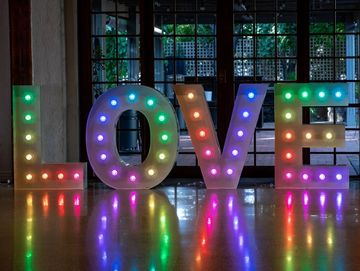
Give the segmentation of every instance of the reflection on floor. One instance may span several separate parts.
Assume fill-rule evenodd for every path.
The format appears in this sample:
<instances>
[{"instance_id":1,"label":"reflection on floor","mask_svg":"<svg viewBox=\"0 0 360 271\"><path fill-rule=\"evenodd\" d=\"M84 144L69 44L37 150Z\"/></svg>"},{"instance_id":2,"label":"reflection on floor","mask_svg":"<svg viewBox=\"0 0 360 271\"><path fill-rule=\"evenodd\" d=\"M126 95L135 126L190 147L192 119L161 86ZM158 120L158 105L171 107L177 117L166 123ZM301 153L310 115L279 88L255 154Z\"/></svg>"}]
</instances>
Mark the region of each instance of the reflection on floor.
<instances>
[{"instance_id":1,"label":"reflection on floor","mask_svg":"<svg viewBox=\"0 0 360 271\"><path fill-rule=\"evenodd\" d=\"M185 187L167 187L155 190L122 191L94 188L84 191L29 191L13 192L12 189L0 186L0 203L2 215L0 226L0 270L186 270L360 270L360 259L358 250L360 246L360 226L359 222L360 194L358 189L313 191L296 190L250 189L217 191Z\"/></svg>"}]
</instances>

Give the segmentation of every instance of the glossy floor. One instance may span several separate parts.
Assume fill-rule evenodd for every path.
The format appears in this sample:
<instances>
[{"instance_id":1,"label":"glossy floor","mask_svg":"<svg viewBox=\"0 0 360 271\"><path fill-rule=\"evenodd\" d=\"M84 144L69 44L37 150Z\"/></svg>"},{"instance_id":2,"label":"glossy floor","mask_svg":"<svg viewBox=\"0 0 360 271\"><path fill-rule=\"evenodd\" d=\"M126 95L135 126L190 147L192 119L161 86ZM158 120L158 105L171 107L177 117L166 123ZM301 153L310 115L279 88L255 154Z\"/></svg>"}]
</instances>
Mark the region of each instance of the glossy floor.
<instances>
[{"instance_id":1,"label":"glossy floor","mask_svg":"<svg viewBox=\"0 0 360 271\"><path fill-rule=\"evenodd\" d=\"M245 189L220 191L181 187L169 187L145 191L118 191L95 188L84 191L55 191L39 192L31 191L13 192L11 188L0 187L0 206L1 210L0 233L1 246L0 251L0 270L186 270L360 270L360 225L359 221L360 191L354 188L347 190L304 191L300 190L292 191L268 189Z\"/></svg>"}]
</instances>

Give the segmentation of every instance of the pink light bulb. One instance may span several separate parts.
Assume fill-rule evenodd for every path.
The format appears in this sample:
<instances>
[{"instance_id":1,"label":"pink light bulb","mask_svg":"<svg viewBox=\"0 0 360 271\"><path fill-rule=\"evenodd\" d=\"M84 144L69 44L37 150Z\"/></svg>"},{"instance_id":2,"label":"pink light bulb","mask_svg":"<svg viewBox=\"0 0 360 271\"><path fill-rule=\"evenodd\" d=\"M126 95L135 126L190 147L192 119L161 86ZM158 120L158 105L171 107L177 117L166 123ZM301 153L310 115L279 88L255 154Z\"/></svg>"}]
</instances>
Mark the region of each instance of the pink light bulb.
<instances>
[{"instance_id":1,"label":"pink light bulb","mask_svg":"<svg viewBox=\"0 0 360 271\"><path fill-rule=\"evenodd\" d=\"M319 175L319 179L321 180L325 180L325 176L326 178L325 173L324 175L323 173Z\"/></svg>"},{"instance_id":2,"label":"pink light bulb","mask_svg":"<svg viewBox=\"0 0 360 271\"><path fill-rule=\"evenodd\" d=\"M79 173L75 173L74 175L74 179L79 179L80 178L80 174Z\"/></svg>"},{"instance_id":3,"label":"pink light bulb","mask_svg":"<svg viewBox=\"0 0 360 271\"><path fill-rule=\"evenodd\" d=\"M233 151L232 149L232 154L233 156L237 156L238 154L238 150L234 149Z\"/></svg>"},{"instance_id":4,"label":"pink light bulb","mask_svg":"<svg viewBox=\"0 0 360 271\"><path fill-rule=\"evenodd\" d=\"M233 174L233 170L229 168L230 169L226 169L228 170L226 171L228 175L232 175Z\"/></svg>"},{"instance_id":5,"label":"pink light bulb","mask_svg":"<svg viewBox=\"0 0 360 271\"><path fill-rule=\"evenodd\" d=\"M136 177L137 176L134 175L130 176L130 181L132 181L132 182L136 181Z\"/></svg>"},{"instance_id":6,"label":"pink light bulb","mask_svg":"<svg viewBox=\"0 0 360 271\"><path fill-rule=\"evenodd\" d=\"M207 149L205 152L206 157L207 156L211 156L212 153L211 150Z\"/></svg>"},{"instance_id":7,"label":"pink light bulb","mask_svg":"<svg viewBox=\"0 0 360 271\"><path fill-rule=\"evenodd\" d=\"M212 170L211 168L211 173L212 175L216 175L217 173L217 171L214 167Z\"/></svg>"},{"instance_id":8,"label":"pink light bulb","mask_svg":"<svg viewBox=\"0 0 360 271\"><path fill-rule=\"evenodd\" d=\"M286 175L285 175L287 179L291 179L292 177L292 173L288 172L287 171Z\"/></svg>"},{"instance_id":9,"label":"pink light bulb","mask_svg":"<svg viewBox=\"0 0 360 271\"><path fill-rule=\"evenodd\" d=\"M308 180L309 179L309 175L305 173L302 175L303 180Z\"/></svg>"},{"instance_id":10,"label":"pink light bulb","mask_svg":"<svg viewBox=\"0 0 360 271\"><path fill-rule=\"evenodd\" d=\"M116 176L118 173L118 171L116 170L112 170L111 174L114 176Z\"/></svg>"}]
</instances>

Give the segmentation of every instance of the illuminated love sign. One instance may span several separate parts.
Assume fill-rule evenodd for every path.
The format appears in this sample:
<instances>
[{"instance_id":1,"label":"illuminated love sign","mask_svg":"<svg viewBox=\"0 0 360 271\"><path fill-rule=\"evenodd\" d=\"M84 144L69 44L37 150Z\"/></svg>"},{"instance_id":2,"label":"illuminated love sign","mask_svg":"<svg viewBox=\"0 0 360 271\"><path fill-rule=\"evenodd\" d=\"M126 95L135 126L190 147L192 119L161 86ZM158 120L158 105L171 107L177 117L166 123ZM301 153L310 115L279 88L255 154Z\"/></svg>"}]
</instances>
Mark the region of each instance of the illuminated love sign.
<instances>
[{"instance_id":1,"label":"illuminated love sign","mask_svg":"<svg viewBox=\"0 0 360 271\"><path fill-rule=\"evenodd\" d=\"M14 167L15 189L83 189L86 178L86 163L49 164L42 163L41 154L41 127L40 104L40 88L32 86L13 86L13 127L14 149Z\"/></svg>"},{"instance_id":2,"label":"illuminated love sign","mask_svg":"<svg viewBox=\"0 0 360 271\"><path fill-rule=\"evenodd\" d=\"M275 183L277 188L348 188L349 184L349 170L347 166L315 166L303 165L302 158L302 147L314 148L325 147L339 147L344 145L345 133L345 125L315 124L302 124L302 108L305 106L348 106L348 92L346 83L318 83L298 84L292 83L290 84L275 84L275 91Z\"/></svg>"},{"instance_id":3,"label":"illuminated love sign","mask_svg":"<svg viewBox=\"0 0 360 271\"><path fill-rule=\"evenodd\" d=\"M240 85L234 105L232 116L227 134L223 152L221 153L216 133L208 106L204 96L204 91L202 85L175 85L174 89L181 108L183 112L185 120L206 186L208 188L224 188L233 189L237 188L240 177L246 158L250 143L267 89L268 84L246 84Z\"/></svg>"},{"instance_id":4,"label":"illuminated love sign","mask_svg":"<svg viewBox=\"0 0 360 271\"><path fill-rule=\"evenodd\" d=\"M112 187L118 189L133 189L150 188L160 183L168 175L174 164L176 159L178 142L178 129L177 120L173 108L168 99L159 92L149 87L132 85L118 87L110 90L99 97L92 108L88 118L86 134L86 143L89 160L96 174L103 182ZM142 164L137 166L128 165L120 157L117 149L115 129L119 118L125 110L137 110L144 114L149 124L150 130L150 148L148 156Z\"/></svg>"},{"instance_id":5,"label":"illuminated love sign","mask_svg":"<svg viewBox=\"0 0 360 271\"><path fill-rule=\"evenodd\" d=\"M155 186L165 179L175 163L179 138L177 118L169 101L164 95L152 88L136 85L126 85L109 90L97 99L89 113L86 131L86 143L89 160L97 176L106 184L117 189L147 189ZM302 147L335 147L344 145L344 133L345 129L343 125L318 125L302 124L302 107L307 106L348 106L347 83L335 84L311 83L309 84L275 84L275 183L277 188L347 188L349 183L349 172L347 166L316 166L302 165ZM223 151L221 151L204 93L202 85L175 85L174 89L180 104L205 183L207 188L226 189L233 189L237 187L245 161L246 156L268 85L264 84L244 84L239 87L235 101L232 115ZM82 188L85 177L85 165L80 163L51 165L41 163L40 112L39 89L35 87L14 87L14 160L16 189L73 188ZM150 147L148 157L139 165L129 165L122 160L117 150L116 137L116 127L121 114L128 110L136 110L144 114L150 126Z\"/></svg>"}]
</instances>

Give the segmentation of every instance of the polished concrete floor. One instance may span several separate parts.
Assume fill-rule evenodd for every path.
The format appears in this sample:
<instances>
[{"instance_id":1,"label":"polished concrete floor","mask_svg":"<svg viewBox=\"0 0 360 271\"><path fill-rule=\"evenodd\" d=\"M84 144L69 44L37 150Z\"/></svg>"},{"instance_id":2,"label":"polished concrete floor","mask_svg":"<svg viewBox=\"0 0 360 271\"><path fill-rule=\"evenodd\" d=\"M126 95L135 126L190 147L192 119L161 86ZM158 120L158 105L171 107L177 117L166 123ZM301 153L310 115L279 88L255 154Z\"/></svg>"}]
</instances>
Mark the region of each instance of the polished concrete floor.
<instances>
[{"instance_id":1,"label":"polished concrete floor","mask_svg":"<svg viewBox=\"0 0 360 271\"><path fill-rule=\"evenodd\" d=\"M170 270L317 270L360 270L360 190L354 187L349 190L316 190L308 191L298 190L290 191L267 188L230 190L221 191L200 189L193 187L165 187L153 190L133 191L116 191L103 188L93 188L83 191L28 191L14 192L11 187L0 186L0 206L1 210L0 231L0 270Z\"/></svg>"}]
</instances>

